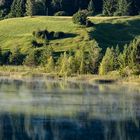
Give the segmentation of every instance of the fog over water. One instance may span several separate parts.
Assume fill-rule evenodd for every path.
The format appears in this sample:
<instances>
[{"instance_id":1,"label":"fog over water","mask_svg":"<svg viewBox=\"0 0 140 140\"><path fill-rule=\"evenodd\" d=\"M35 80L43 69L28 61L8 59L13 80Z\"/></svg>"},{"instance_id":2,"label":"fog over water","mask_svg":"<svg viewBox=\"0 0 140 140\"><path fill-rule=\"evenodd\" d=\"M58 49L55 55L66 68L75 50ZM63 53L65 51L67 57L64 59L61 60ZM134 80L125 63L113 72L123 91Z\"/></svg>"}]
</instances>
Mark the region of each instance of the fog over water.
<instances>
[{"instance_id":1,"label":"fog over water","mask_svg":"<svg viewBox=\"0 0 140 140\"><path fill-rule=\"evenodd\" d=\"M0 140L140 140L140 88L138 85L108 84L99 84L93 83L75 82L59 80L37 78L18 80L13 80L9 78L4 78L0 78Z\"/></svg>"}]
</instances>

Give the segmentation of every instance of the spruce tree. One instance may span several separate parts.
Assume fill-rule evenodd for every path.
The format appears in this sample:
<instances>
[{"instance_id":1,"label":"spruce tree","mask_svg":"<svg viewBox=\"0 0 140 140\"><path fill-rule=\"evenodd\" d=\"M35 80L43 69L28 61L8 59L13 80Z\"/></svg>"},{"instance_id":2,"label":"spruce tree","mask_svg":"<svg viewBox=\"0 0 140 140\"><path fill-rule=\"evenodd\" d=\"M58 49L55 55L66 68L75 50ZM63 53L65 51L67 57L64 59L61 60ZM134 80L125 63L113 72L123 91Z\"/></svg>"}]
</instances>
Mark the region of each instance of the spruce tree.
<instances>
[{"instance_id":1,"label":"spruce tree","mask_svg":"<svg viewBox=\"0 0 140 140\"><path fill-rule=\"evenodd\" d=\"M118 59L119 64L119 68L122 69L126 68L128 65L128 54L129 56L128 51L128 45L125 45L122 53L119 54Z\"/></svg>"},{"instance_id":2,"label":"spruce tree","mask_svg":"<svg viewBox=\"0 0 140 140\"><path fill-rule=\"evenodd\" d=\"M102 60L101 65L100 63L99 74L101 75L105 75L109 72L115 70L114 67L114 59L115 61L114 53L114 49L113 48L109 49L111 48L107 48L105 55Z\"/></svg>"},{"instance_id":3,"label":"spruce tree","mask_svg":"<svg viewBox=\"0 0 140 140\"><path fill-rule=\"evenodd\" d=\"M116 8L118 0L103 0L103 14L107 16L113 16L116 11Z\"/></svg>"},{"instance_id":4,"label":"spruce tree","mask_svg":"<svg viewBox=\"0 0 140 140\"><path fill-rule=\"evenodd\" d=\"M11 8L10 12L9 17L16 17L16 6L18 2L18 0L14 0L11 6Z\"/></svg>"},{"instance_id":5,"label":"spruce tree","mask_svg":"<svg viewBox=\"0 0 140 140\"><path fill-rule=\"evenodd\" d=\"M27 16L31 16L31 17L35 15L35 0L27 0L26 5L26 14Z\"/></svg>"},{"instance_id":6,"label":"spruce tree","mask_svg":"<svg viewBox=\"0 0 140 140\"><path fill-rule=\"evenodd\" d=\"M130 9L131 3L127 1L129 0L118 0L117 7L115 14L115 15L120 16L126 16L130 15Z\"/></svg>"},{"instance_id":7,"label":"spruce tree","mask_svg":"<svg viewBox=\"0 0 140 140\"><path fill-rule=\"evenodd\" d=\"M88 9L90 17L91 16L93 16L95 11L95 7L93 1L94 0L90 0L89 4L88 5Z\"/></svg>"},{"instance_id":8,"label":"spruce tree","mask_svg":"<svg viewBox=\"0 0 140 140\"><path fill-rule=\"evenodd\" d=\"M47 72L54 72L55 70L55 65L54 60L52 56L50 56L47 61L47 66L46 64Z\"/></svg>"},{"instance_id":9,"label":"spruce tree","mask_svg":"<svg viewBox=\"0 0 140 140\"><path fill-rule=\"evenodd\" d=\"M11 6L11 10L9 16L10 17L20 17L24 16L25 10L25 0L14 0Z\"/></svg>"},{"instance_id":10,"label":"spruce tree","mask_svg":"<svg viewBox=\"0 0 140 140\"><path fill-rule=\"evenodd\" d=\"M133 39L135 40L131 43L130 44L128 48L128 55L129 53L128 58L128 64L129 68L133 70L133 72L137 72L136 73L140 74L140 40L138 39Z\"/></svg>"},{"instance_id":11,"label":"spruce tree","mask_svg":"<svg viewBox=\"0 0 140 140\"><path fill-rule=\"evenodd\" d=\"M61 56L59 61L59 65L58 63L60 70L59 74L66 77L70 75L69 63L68 62L68 57L65 51L64 55Z\"/></svg>"},{"instance_id":12,"label":"spruce tree","mask_svg":"<svg viewBox=\"0 0 140 140\"><path fill-rule=\"evenodd\" d=\"M94 74L98 72L99 65L101 58L101 49L96 41L94 41L96 40L92 41L92 43L89 49L88 59L89 63L88 61L89 67L89 71L90 73L94 73Z\"/></svg>"}]
</instances>

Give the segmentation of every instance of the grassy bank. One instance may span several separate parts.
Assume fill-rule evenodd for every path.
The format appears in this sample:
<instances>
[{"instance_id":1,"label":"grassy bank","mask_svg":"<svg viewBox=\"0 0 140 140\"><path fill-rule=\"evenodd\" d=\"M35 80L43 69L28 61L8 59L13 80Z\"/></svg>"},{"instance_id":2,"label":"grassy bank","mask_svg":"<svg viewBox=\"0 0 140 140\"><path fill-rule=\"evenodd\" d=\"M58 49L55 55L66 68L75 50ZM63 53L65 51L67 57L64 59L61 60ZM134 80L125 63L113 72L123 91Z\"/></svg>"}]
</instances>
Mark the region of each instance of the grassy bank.
<instances>
[{"instance_id":1,"label":"grassy bank","mask_svg":"<svg viewBox=\"0 0 140 140\"><path fill-rule=\"evenodd\" d=\"M76 81L87 82L92 83L92 82L104 84L107 83L107 84L116 83L127 83L140 84L140 76L136 76L122 77L117 74L100 75L85 74L83 75L75 74L69 77L62 77L58 75L60 74L54 73L46 73L46 72L45 68L41 67L34 67L20 66L2 66L4 67L0 67L0 77L7 77L12 79L16 79L33 78L48 78L61 80L64 79L70 81Z\"/></svg>"}]
</instances>

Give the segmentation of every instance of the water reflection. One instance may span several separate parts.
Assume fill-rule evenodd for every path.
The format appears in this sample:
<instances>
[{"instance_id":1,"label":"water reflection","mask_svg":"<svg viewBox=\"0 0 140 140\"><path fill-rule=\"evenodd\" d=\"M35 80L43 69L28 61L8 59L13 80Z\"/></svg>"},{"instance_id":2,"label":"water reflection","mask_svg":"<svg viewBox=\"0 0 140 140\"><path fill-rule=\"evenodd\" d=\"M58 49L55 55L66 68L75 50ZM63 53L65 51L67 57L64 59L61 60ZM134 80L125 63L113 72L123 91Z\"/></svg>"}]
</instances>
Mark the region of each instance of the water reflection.
<instances>
[{"instance_id":1,"label":"water reflection","mask_svg":"<svg viewBox=\"0 0 140 140\"><path fill-rule=\"evenodd\" d=\"M88 84L80 82L71 82L52 80L44 80L42 79L38 80L34 79L16 80L1 78L0 81L0 139L3 140L139 140L140 138L140 90L139 86L115 85L117 84L108 85Z\"/></svg>"}]
</instances>

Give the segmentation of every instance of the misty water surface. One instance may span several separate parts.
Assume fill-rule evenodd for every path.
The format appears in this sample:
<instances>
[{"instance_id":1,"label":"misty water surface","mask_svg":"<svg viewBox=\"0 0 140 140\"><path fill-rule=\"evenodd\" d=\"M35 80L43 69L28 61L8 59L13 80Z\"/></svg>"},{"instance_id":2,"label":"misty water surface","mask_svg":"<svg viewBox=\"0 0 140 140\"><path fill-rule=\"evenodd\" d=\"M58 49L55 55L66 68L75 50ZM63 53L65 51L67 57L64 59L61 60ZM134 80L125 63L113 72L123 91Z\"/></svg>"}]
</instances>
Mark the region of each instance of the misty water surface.
<instances>
[{"instance_id":1,"label":"misty water surface","mask_svg":"<svg viewBox=\"0 0 140 140\"><path fill-rule=\"evenodd\" d=\"M136 85L108 84L90 84L82 82L70 82L53 80L35 79L16 80L12 80L7 78L1 78L0 81L0 140L140 140L140 87Z\"/></svg>"}]
</instances>

